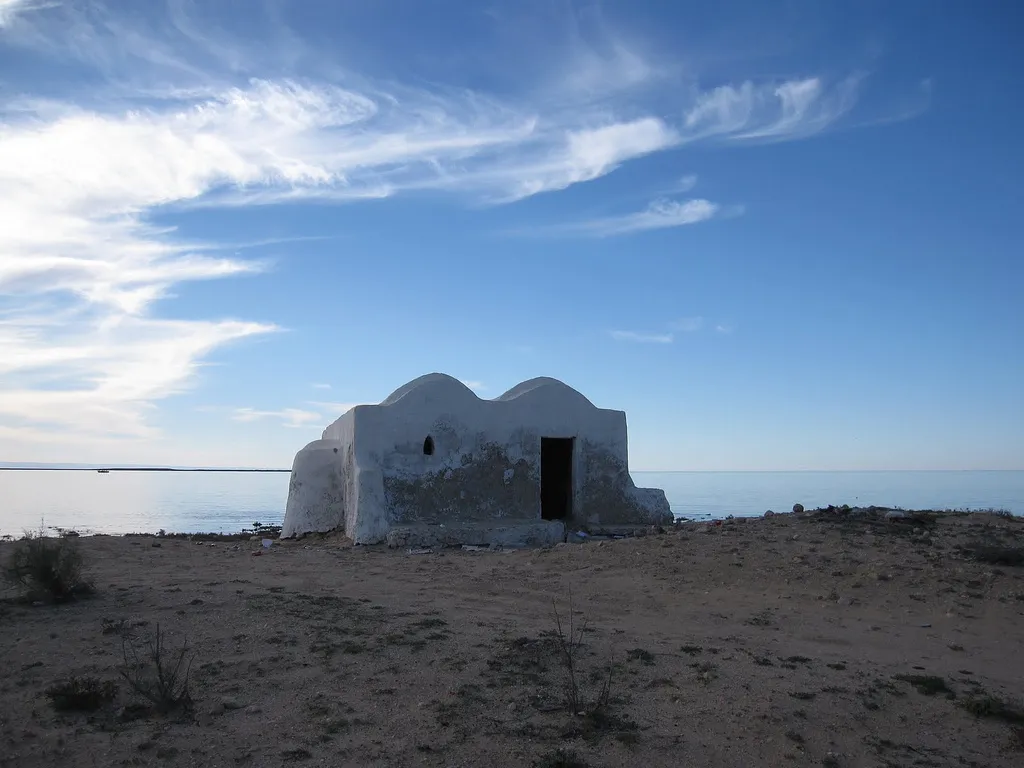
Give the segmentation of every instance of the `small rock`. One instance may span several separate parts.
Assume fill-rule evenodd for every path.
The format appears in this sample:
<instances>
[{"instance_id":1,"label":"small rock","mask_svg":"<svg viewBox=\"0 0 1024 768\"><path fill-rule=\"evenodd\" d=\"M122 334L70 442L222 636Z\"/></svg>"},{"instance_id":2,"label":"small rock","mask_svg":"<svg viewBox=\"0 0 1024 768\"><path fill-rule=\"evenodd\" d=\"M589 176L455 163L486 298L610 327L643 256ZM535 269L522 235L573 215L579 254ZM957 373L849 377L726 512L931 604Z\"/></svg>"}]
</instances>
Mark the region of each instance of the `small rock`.
<instances>
[{"instance_id":1,"label":"small rock","mask_svg":"<svg viewBox=\"0 0 1024 768\"><path fill-rule=\"evenodd\" d=\"M767 518L775 516L775 514L773 510L770 509L765 512L763 516Z\"/></svg>"},{"instance_id":2,"label":"small rock","mask_svg":"<svg viewBox=\"0 0 1024 768\"><path fill-rule=\"evenodd\" d=\"M234 710L243 709L245 705L237 699L232 697L226 697L221 700L220 704L224 710Z\"/></svg>"},{"instance_id":3,"label":"small rock","mask_svg":"<svg viewBox=\"0 0 1024 768\"><path fill-rule=\"evenodd\" d=\"M837 605L844 607L848 607L853 605L857 602L854 598L846 597L841 597L836 600Z\"/></svg>"},{"instance_id":4,"label":"small rock","mask_svg":"<svg viewBox=\"0 0 1024 768\"><path fill-rule=\"evenodd\" d=\"M163 545L159 542L155 541L151 543L151 547L155 548L159 548Z\"/></svg>"},{"instance_id":5,"label":"small rock","mask_svg":"<svg viewBox=\"0 0 1024 768\"><path fill-rule=\"evenodd\" d=\"M801 503L797 503L793 506L792 510L794 514L800 514L804 512L804 507Z\"/></svg>"}]
</instances>

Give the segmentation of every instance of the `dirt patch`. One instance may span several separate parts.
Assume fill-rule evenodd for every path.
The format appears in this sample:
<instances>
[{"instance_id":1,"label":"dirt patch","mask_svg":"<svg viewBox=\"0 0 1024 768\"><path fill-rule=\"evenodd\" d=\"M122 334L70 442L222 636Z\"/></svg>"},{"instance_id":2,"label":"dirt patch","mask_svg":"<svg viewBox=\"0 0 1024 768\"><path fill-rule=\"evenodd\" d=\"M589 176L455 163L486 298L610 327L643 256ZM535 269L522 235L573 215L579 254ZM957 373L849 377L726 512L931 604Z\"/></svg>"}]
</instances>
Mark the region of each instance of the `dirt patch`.
<instances>
[{"instance_id":1,"label":"dirt patch","mask_svg":"<svg viewBox=\"0 0 1024 768\"><path fill-rule=\"evenodd\" d=\"M203 541L172 537L89 537L77 540L85 576L95 589L90 599L34 605L13 588L0 593L0 642L8 670L0 681L0 766L129 765L192 766L370 765L717 766L782 765L1020 766L1024 737L1019 681L1024 675L1024 570L1003 556L1024 546L1024 524L992 515L935 515L887 519L836 509L802 515L682 526L663 535L486 555L450 551L422 556L351 545L330 535L263 548L247 539ZM158 626L168 634L168 649L188 646L191 706L166 714L146 704L122 677L124 636L150 637ZM604 706L574 715L565 708L565 669L553 611L565 621L570 587L575 616L588 627L574 663L578 686L589 703L607 686ZM4 561L12 544L0 544Z\"/></svg>"}]
</instances>

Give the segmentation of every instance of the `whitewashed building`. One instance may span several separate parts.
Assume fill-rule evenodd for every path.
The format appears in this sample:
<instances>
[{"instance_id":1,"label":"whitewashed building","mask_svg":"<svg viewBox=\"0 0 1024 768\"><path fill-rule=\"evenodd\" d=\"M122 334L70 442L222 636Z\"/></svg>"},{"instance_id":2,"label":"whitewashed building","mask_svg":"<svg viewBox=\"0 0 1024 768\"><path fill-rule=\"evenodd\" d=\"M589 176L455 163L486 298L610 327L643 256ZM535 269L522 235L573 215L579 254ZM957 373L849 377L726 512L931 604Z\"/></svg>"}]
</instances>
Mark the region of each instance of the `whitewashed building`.
<instances>
[{"instance_id":1,"label":"whitewashed building","mask_svg":"<svg viewBox=\"0 0 1024 768\"><path fill-rule=\"evenodd\" d=\"M360 545L388 541L392 546L447 544L542 544L564 540L567 530L614 531L672 521L664 491L635 487L628 471L626 413L596 407L580 393L556 379L542 377L523 382L493 400L482 400L458 379L434 372L407 383L378 405L357 405L325 429L321 438L298 451L293 464L282 537L339 530Z\"/></svg>"}]
</instances>

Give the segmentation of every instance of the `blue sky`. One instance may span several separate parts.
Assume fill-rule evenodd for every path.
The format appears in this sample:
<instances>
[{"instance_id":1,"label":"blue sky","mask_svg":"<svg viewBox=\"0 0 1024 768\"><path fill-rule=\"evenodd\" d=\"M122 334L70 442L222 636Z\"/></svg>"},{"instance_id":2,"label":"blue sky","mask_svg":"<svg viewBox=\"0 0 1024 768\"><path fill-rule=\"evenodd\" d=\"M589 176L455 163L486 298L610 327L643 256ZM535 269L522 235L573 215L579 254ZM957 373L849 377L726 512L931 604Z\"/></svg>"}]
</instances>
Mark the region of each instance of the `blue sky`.
<instances>
[{"instance_id":1,"label":"blue sky","mask_svg":"<svg viewBox=\"0 0 1024 768\"><path fill-rule=\"evenodd\" d=\"M436 369L457 376L487 398L537 374L561 378L601 406L627 410L635 469L1024 469L1024 273L1019 208L1024 196L1021 12L1014 4L953 2L502 2L309 0L121 2L0 0L0 460L280 466L351 404L378 401L409 379Z\"/></svg>"}]
</instances>

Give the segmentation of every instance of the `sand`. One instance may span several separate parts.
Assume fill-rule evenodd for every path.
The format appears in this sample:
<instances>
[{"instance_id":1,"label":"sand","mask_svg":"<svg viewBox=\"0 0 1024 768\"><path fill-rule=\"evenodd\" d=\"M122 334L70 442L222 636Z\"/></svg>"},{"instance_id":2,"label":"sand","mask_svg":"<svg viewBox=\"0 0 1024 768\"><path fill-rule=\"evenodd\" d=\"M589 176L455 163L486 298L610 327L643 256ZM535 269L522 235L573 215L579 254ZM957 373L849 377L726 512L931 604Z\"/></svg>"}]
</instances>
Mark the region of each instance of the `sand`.
<instances>
[{"instance_id":1,"label":"sand","mask_svg":"<svg viewBox=\"0 0 1024 768\"><path fill-rule=\"evenodd\" d=\"M418 555L375 547L354 548L340 536L279 543L257 557L258 541L212 542L140 536L78 538L96 595L61 605L28 605L11 589L0 594L0 643L5 669L0 688L0 766L586 766L1024 766L1024 722L1013 723L1024 689L1024 567L976 562L962 548L978 542L1024 547L1024 523L986 515L945 516L931 525L824 514L680 526L661 535L505 553L450 551ZM120 675L123 633L143 638L160 624L169 645L190 644L193 709L162 715L143 709ZM611 669L609 703L594 715L570 715L564 704L565 666L555 631L554 606L566 622L571 589L576 628L585 618L587 631L575 662L584 710L592 706ZM116 698L92 713L56 712L44 691L71 674L118 682ZM997 700L1010 706L1002 718L990 716ZM4 562L14 544L0 545Z\"/></svg>"}]
</instances>

